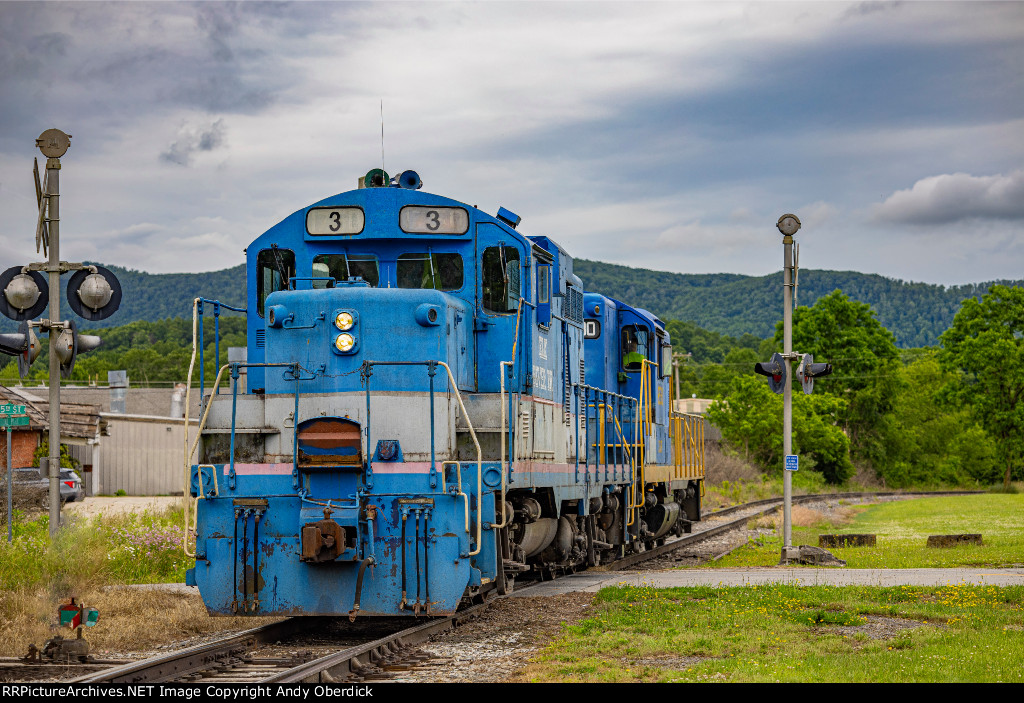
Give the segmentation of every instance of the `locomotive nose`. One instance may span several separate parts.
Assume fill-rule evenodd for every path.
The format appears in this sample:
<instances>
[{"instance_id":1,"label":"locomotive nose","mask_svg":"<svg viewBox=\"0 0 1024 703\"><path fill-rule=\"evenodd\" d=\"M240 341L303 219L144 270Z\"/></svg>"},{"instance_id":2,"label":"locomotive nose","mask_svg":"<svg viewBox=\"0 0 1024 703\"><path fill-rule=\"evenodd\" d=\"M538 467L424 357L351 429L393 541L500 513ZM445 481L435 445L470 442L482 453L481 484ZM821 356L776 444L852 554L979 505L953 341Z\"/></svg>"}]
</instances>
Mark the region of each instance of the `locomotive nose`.
<instances>
[{"instance_id":1,"label":"locomotive nose","mask_svg":"<svg viewBox=\"0 0 1024 703\"><path fill-rule=\"evenodd\" d=\"M368 361L374 364L405 364L430 361L447 363L462 389L472 382L472 317L464 302L445 292L429 289L381 289L363 285L273 293L267 300L267 362L298 363L314 377L306 381L309 388L316 386L324 392L362 389L361 376L355 373ZM393 367L374 371L374 387L384 390L409 390L422 384L411 377L420 375L413 370ZM284 391L288 381L281 381L279 390ZM277 382L268 378L267 382L272 388Z\"/></svg>"}]
</instances>

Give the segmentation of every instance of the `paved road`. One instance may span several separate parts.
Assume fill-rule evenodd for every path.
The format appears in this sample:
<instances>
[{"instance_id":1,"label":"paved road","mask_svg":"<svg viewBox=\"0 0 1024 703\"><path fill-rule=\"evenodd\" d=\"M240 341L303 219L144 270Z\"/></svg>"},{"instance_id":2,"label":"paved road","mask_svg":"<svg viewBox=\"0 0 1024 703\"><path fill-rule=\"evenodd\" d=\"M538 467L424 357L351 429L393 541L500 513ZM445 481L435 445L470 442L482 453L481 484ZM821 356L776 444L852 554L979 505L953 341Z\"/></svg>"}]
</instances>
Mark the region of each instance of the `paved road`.
<instances>
[{"instance_id":1,"label":"paved road","mask_svg":"<svg viewBox=\"0 0 1024 703\"><path fill-rule=\"evenodd\" d=\"M551 582L539 584L516 594L526 597L547 596L579 591L594 592L608 586L623 585L665 587L688 586L712 586L723 587L778 583L805 585L854 585L893 586L904 585L937 586L968 584L1001 586L1024 585L1024 568L1002 569L991 568L987 569L952 568L940 569L867 569L763 567L759 568L705 569L682 569L665 571L580 573Z\"/></svg>"}]
</instances>

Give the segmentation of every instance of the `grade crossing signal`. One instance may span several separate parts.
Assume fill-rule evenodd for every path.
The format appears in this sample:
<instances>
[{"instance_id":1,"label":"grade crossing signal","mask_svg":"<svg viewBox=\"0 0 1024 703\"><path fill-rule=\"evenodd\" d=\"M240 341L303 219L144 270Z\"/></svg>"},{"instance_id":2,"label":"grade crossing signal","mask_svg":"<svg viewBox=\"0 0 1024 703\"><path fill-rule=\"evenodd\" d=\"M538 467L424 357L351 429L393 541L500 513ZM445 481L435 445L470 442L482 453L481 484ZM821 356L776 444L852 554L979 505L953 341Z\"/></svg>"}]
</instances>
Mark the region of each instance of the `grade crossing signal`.
<instances>
[{"instance_id":1,"label":"grade crossing signal","mask_svg":"<svg viewBox=\"0 0 1024 703\"><path fill-rule=\"evenodd\" d=\"M801 382L805 394L811 394L813 390L814 379L818 377L822 377L830 374L834 371L832 365L828 363L814 363L812 354L808 353L803 355L802 359L797 371L797 375Z\"/></svg>"},{"instance_id":2,"label":"grade crossing signal","mask_svg":"<svg viewBox=\"0 0 1024 703\"><path fill-rule=\"evenodd\" d=\"M28 321L21 321L17 333L10 333L0 334L0 353L17 357L19 376L24 379L28 374L29 367L38 356L41 348L39 340L33 329L29 325Z\"/></svg>"},{"instance_id":3,"label":"grade crossing signal","mask_svg":"<svg viewBox=\"0 0 1024 703\"><path fill-rule=\"evenodd\" d=\"M56 353L60 363L61 377L67 379L71 377L75 363L78 354L93 350L100 346L102 341L100 337L92 335L78 334L75 321L71 320L66 323L66 327L59 334L57 338Z\"/></svg>"},{"instance_id":4,"label":"grade crossing signal","mask_svg":"<svg viewBox=\"0 0 1024 703\"><path fill-rule=\"evenodd\" d=\"M776 351L768 362L760 362L756 363L754 369L755 373L768 377L771 390L778 395L784 392L788 366L783 356Z\"/></svg>"}]
</instances>

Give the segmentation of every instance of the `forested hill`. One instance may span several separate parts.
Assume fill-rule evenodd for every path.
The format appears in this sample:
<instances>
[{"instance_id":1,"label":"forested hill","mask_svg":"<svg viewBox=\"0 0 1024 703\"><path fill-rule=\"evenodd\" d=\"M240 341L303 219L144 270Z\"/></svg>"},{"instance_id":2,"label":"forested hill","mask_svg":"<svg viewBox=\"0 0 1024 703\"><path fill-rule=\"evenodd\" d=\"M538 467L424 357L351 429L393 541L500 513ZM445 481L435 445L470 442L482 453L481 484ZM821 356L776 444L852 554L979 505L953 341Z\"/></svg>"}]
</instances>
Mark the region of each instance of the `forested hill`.
<instances>
[{"instance_id":1,"label":"forested hill","mask_svg":"<svg viewBox=\"0 0 1024 703\"><path fill-rule=\"evenodd\" d=\"M761 338L773 335L775 323L781 316L781 272L759 277L730 274L676 274L575 259L575 270L588 290L599 292L648 310L665 319L686 320L706 329L740 338L746 332ZM938 336L948 328L963 299L985 294L991 282L952 287L899 281L872 274L801 269L799 276L798 303L807 306L838 288L853 299L872 305L881 323L893 332L900 347L936 345ZM153 321L176 317L191 317L192 299L200 296L240 307L245 305L244 264L232 268L206 273L152 274L109 265L122 283L123 299L119 311L102 323L78 323L85 328L120 326L139 319ZM0 329L11 331L15 324L0 318ZM1013 285L1024 285L1024 281L997 281ZM63 319L72 317L64 302Z\"/></svg>"},{"instance_id":2,"label":"forested hill","mask_svg":"<svg viewBox=\"0 0 1024 703\"><path fill-rule=\"evenodd\" d=\"M702 328L738 337L747 332L762 338L773 334L776 323L782 316L782 271L760 277L733 274L681 274L645 270L575 258L574 271L582 280L586 289L608 295L653 312L662 318L690 321ZM883 326L892 331L900 347L917 347L937 344L938 336L948 328L965 297L982 296L993 283L1023 286L1024 281L998 281L949 287L922 283L910 283L877 275L846 271L829 271L806 269L799 272L798 304L810 306L820 297L840 288L849 298L871 305Z\"/></svg>"}]
</instances>

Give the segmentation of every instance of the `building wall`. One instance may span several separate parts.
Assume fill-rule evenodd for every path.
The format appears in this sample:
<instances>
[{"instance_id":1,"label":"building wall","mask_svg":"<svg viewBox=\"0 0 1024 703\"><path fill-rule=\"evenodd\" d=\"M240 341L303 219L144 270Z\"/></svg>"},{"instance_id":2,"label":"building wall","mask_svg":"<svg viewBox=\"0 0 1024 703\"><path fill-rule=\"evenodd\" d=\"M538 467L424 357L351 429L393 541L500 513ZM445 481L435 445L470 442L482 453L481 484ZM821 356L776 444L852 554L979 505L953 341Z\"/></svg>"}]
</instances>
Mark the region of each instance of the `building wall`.
<instances>
[{"instance_id":1,"label":"building wall","mask_svg":"<svg viewBox=\"0 0 1024 703\"><path fill-rule=\"evenodd\" d=\"M174 389L169 387L151 388L128 387L126 397L126 413L132 415L159 416L169 416L171 408ZM106 386L75 386L61 384L61 402L69 402L94 404L100 406L101 412L109 412L111 408L111 389ZM190 417L196 417L200 409L199 387L197 382L190 393ZM18 387L18 390L27 391L33 395L45 400L48 394L48 389L45 385L36 386ZM211 391L208 385L205 391Z\"/></svg>"},{"instance_id":2,"label":"building wall","mask_svg":"<svg viewBox=\"0 0 1024 703\"><path fill-rule=\"evenodd\" d=\"M122 489L129 495L141 496L181 494L183 490L184 421L170 418L136 416L102 413L108 425L109 436L102 436L97 464L93 470L98 472L97 494L113 494ZM194 442L198 421L190 423L190 444Z\"/></svg>"},{"instance_id":3,"label":"building wall","mask_svg":"<svg viewBox=\"0 0 1024 703\"><path fill-rule=\"evenodd\" d=\"M33 465L34 453L39 444L40 434L39 430L13 430L12 435L12 468L29 467ZM4 429L0 434L0 469L6 471L7 465L7 433Z\"/></svg>"},{"instance_id":4,"label":"building wall","mask_svg":"<svg viewBox=\"0 0 1024 703\"><path fill-rule=\"evenodd\" d=\"M674 410L677 412L691 414L705 414L708 408L714 401L713 399L687 398L674 400Z\"/></svg>"}]
</instances>

